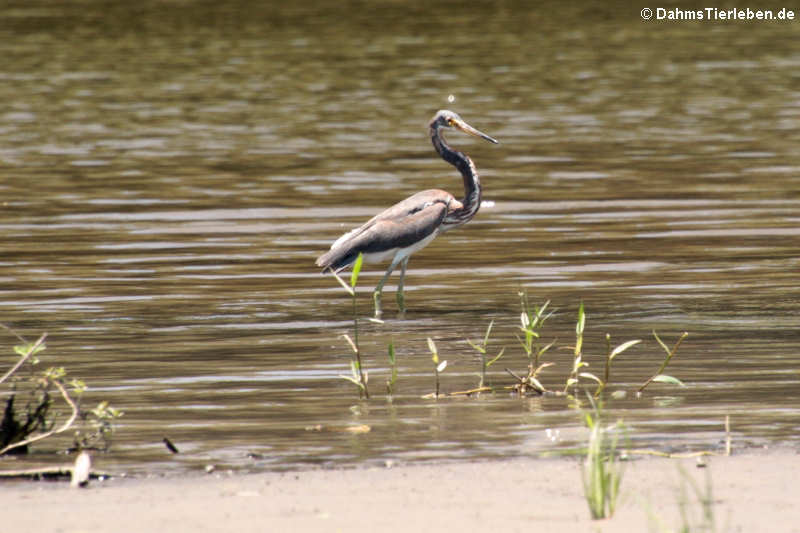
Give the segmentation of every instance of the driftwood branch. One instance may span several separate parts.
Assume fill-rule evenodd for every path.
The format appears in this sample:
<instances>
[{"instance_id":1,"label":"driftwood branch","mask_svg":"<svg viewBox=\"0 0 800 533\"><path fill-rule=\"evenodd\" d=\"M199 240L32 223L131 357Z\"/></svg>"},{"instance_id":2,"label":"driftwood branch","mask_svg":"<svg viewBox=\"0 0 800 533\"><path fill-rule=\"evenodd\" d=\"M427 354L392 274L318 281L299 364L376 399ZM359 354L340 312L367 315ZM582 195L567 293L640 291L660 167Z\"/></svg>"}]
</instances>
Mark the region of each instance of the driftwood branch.
<instances>
[{"instance_id":1,"label":"driftwood branch","mask_svg":"<svg viewBox=\"0 0 800 533\"><path fill-rule=\"evenodd\" d=\"M10 444L0 450L0 456L12 449L30 444L48 437L55 434L61 433L69 429L78 417L79 411L78 407L72 399L64 386L58 380L52 380L51 383L58 389L65 401L70 407L72 411L70 417L59 427L38 435L29 438L22 441Z\"/></svg>"},{"instance_id":2,"label":"driftwood branch","mask_svg":"<svg viewBox=\"0 0 800 533\"><path fill-rule=\"evenodd\" d=\"M52 466L48 467L12 470L0 470L0 479L19 478L24 478L28 479L46 477L71 477L74 467L72 464L66 464L64 465ZM89 477L95 479L102 477L106 478L113 477L111 473L104 471L92 470Z\"/></svg>"},{"instance_id":3,"label":"driftwood branch","mask_svg":"<svg viewBox=\"0 0 800 533\"><path fill-rule=\"evenodd\" d=\"M35 353L37 352L39 347L44 343L46 337L46 333L41 335L37 341L32 345L29 348L26 353L22 356L20 358L14 366L0 378L0 383L2 383L8 379L12 375Z\"/></svg>"},{"instance_id":4,"label":"driftwood branch","mask_svg":"<svg viewBox=\"0 0 800 533\"><path fill-rule=\"evenodd\" d=\"M455 391L448 394L448 396L455 396L464 395L469 396L473 394L484 392L491 392L494 390L490 387L486 386L482 386L468 390L462 391Z\"/></svg>"}]
</instances>

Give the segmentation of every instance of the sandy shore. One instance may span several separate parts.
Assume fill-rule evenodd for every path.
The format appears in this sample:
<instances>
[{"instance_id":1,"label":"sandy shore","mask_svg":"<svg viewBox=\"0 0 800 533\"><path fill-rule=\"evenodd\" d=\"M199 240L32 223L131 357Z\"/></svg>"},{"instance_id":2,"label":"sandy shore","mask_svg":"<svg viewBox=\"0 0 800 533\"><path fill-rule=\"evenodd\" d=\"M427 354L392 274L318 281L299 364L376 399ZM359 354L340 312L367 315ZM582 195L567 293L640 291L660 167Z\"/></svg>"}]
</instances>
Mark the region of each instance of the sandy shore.
<instances>
[{"instance_id":1,"label":"sandy shore","mask_svg":"<svg viewBox=\"0 0 800 533\"><path fill-rule=\"evenodd\" d=\"M570 459L521 459L493 462L256 474L218 474L169 478L119 479L92 483L87 489L72 489L64 482L2 481L2 530L12 532L77 532L329 531L468 531L611 532L678 531L682 524L678 503L682 485L689 490L691 531L702 531L702 508L679 473L678 464L704 488L706 471L711 473L716 531L768 532L800 532L800 508L796 483L800 473L800 454L784 451L707 458L707 468L698 468L694 459L643 458L628 463L622 483L623 501L613 519L591 521L583 495L578 461Z\"/></svg>"}]
</instances>

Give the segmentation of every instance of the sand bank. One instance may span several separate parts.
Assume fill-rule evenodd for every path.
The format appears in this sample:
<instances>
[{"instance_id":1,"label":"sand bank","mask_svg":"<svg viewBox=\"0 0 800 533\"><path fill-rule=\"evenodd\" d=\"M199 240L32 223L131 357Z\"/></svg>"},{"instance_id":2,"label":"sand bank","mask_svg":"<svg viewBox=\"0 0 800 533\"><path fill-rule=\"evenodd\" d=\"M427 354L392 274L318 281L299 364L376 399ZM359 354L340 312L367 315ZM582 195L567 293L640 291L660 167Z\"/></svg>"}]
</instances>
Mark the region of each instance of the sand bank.
<instances>
[{"instance_id":1,"label":"sand bank","mask_svg":"<svg viewBox=\"0 0 800 533\"><path fill-rule=\"evenodd\" d=\"M579 463L573 459L519 459L492 462L443 464L344 470L320 470L284 473L242 474L215 473L208 475L139 479L121 478L92 483L87 489L70 489L67 483L18 481L2 483L2 530L12 532L117 532L292 531L370 531L466 531L611 532L678 531L682 524L679 506L682 485L687 490L692 531L701 531L702 509L678 465L704 488L706 471L711 474L716 531L771 532L800 532L800 508L797 485L800 474L800 454L785 449L781 451L708 458L706 468L698 468L694 459L647 458L628 462L622 483L623 500L613 519L591 521L583 495Z\"/></svg>"}]
</instances>

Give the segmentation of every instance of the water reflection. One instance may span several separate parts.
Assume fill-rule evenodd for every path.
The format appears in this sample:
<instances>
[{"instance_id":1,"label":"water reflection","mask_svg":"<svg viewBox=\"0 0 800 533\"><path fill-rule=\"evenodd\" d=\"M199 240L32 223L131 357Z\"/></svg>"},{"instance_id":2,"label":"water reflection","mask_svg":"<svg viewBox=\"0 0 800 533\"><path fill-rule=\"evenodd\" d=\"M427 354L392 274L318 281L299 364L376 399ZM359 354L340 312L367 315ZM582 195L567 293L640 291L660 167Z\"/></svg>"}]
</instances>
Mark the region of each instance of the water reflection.
<instances>
[{"instance_id":1,"label":"water reflection","mask_svg":"<svg viewBox=\"0 0 800 533\"><path fill-rule=\"evenodd\" d=\"M525 364L515 338L520 287L535 301L552 300L559 311L544 330L547 338L570 344L578 300L588 308L587 358L597 367L609 332L616 341L648 337L653 328L670 340L686 329L691 333L670 371L691 385L687 390L657 389L650 397L608 401L609 415L624 417L637 444L675 448L714 445L729 413L737 443L794 442L798 433L798 251L800 94L792 77L800 58L793 27L780 25L649 25L623 10L502 3L483 6L407 7L386 2L380 10L351 5L254 6L240 2L102 5L84 1L80 6L20 3L4 10L0 98L0 284L0 321L30 337L49 332L48 355L91 384L90 401L108 399L126 413L105 466L136 470L199 468L210 462L244 468L289 468L307 465L525 455L583 439L579 416L563 399L495 397L432 402L419 399L433 387L425 339L431 335L450 364L442 382L448 391L476 384L477 364L464 338L478 339L494 318L493 347L508 347L503 364L520 370ZM437 108L453 107L502 141L498 150L468 139L452 139L476 160L490 202L471 223L415 255L407 281L408 317L398 321L388 296L386 325L364 323L362 342L377 399L364 404L338 375L348 372L348 300L339 287L313 269L313 260L342 231L415 191L438 186L458 193L460 178L435 156L424 124ZM613 377L619 387L634 388L658 366L661 350L651 340L616 364ZM397 396L389 403L379 393L387 370L386 345L393 339L401 362ZM569 365L569 351L554 351L556 366L542 377L547 386L560 388ZM308 431L317 425L369 424L367 434ZM362 313L368 314L368 286L379 280L377 271L363 274ZM161 442L166 432L183 453L170 455ZM490 377L500 385L509 379L500 366ZM545 430L559 429L560 441L553 443Z\"/></svg>"}]
</instances>

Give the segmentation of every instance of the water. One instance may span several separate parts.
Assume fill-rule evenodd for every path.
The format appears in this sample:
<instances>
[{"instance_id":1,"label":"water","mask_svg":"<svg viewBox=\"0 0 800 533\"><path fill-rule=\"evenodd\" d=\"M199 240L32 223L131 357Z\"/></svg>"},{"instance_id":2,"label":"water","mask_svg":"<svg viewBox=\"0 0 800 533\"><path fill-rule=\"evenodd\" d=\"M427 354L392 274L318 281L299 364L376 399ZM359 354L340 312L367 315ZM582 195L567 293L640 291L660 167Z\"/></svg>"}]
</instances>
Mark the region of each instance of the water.
<instances>
[{"instance_id":1,"label":"water","mask_svg":"<svg viewBox=\"0 0 800 533\"><path fill-rule=\"evenodd\" d=\"M503 2L491 5L422 7L402 3L262 6L241 2L148 2L114 5L89 0L79 3L19 2L7 4L0 27L0 232L0 321L30 339L49 333L43 365L62 365L89 384L86 405L106 399L123 411L111 452L97 458L102 468L132 472L197 470L207 464L254 470L529 455L569 447L585 437L578 412L564 398L521 398L503 392L475 399L423 400L434 385L426 338L433 337L449 366L441 377L444 392L475 387L478 363L465 339L479 340L490 320L496 321L489 350L507 349L489 376L496 386L513 384L503 366L522 373L526 363L517 342L519 290L558 309L542 333L562 348L572 344L577 306L583 300L588 314L585 354L591 370L601 374L606 332L614 342L646 339L614 361L611 389L635 390L662 361L652 329L672 345L683 330L691 333L667 371L689 384L685 390L656 384L642 397L606 401L609 418L624 417L635 445L673 451L716 448L729 414L736 446L797 445L800 426L800 287L800 155L800 46L795 23L644 23L636 11ZM432 150L425 129L430 116L447 106L502 143L495 146L452 133L449 141L472 156L482 175L487 205L470 224L439 239L411 259L407 281L407 317L396 317L392 282L384 293L385 325L362 321L361 341L374 399L358 402L353 386L337 376L349 372L350 301L334 280L321 276L312 263L339 234L415 191L438 186L459 194L460 178ZM568 349L553 349L541 380L550 388L562 388L572 360ZM384 394L390 340L397 349L400 375L392 402ZM369 291L382 273L371 269L362 274L359 314L370 314ZM36 465L69 439L37 446ZM171 456L161 441L167 436L182 452ZM368 434L342 430L362 425L372 428ZM5 354L17 340L5 334Z\"/></svg>"}]
</instances>

